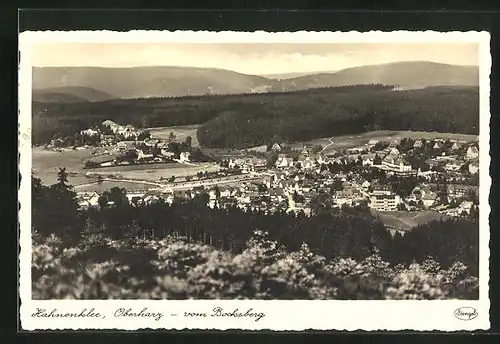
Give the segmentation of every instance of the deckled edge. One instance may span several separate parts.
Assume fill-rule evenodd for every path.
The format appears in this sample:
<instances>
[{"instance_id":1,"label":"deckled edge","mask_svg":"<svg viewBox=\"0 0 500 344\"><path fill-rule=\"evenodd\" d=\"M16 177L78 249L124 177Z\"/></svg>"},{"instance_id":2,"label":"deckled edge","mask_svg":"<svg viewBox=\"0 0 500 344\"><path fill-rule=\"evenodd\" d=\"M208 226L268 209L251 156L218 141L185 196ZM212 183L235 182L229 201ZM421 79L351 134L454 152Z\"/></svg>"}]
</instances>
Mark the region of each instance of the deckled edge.
<instances>
[{"instance_id":1,"label":"deckled edge","mask_svg":"<svg viewBox=\"0 0 500 344\"><path fill-rule=\"evenodd\" d=\"M388 36L405 35L405 42L414 36L431 35L439 34L439 41L450 43L450 39L459 39L458 42L465 42L466 38L474 41L480 39L480 95L481 110L480 115L480 145L484 147L485 140L489 148L491 114L489 110L491 61L490 44L490 34L485 31L457 31L441 32L429 30L425 31L383 31L373 30L365 32L356 31L340 32L318 31L272 32L258 31L252 32L214 31L166 31L132 30L124 32L92 30L94 31L27 31L20 34L19 38L20 46L24 52L20 59L20 74L19 94L24 96L19 96L19 168L21 179L19 191L20 247L20 274L19 283L22 314L24 301L31 301L31 232L26 230L30 228L31 197L21 199L21 195L27 191L30 195L31 181L30 177L31 171L31 151L31 80L27 83L21 81L21 76L30 76L29 55L26 44L45 42L50 38L53 42L54 36L62 35L64 39L57 42L82 42L82 39L75 39L74 34L90 36L89 42L107 42L101 39L104 34L111 34L114 42L119 35L132 43L128 36L135 34L148 34L135 41L143 43L172 41L173 35L182 36L181 42L197 42L210 43L205 37L201 40L200 36L208 35L214 38L211 42L220 42L257 43L261 41L267 42L296 43L300 42L319 43L338 42L353 43L367 41L377 43L396 42ZM491 191L491 178L489 170L480 167L480 171L489 171L480 175L480 228L483 228L486 221L488 229L491 209L489 202L489 195ZM489 305L489 264L480 264L480 294L488 296ZM480 261L489 260L489 230L480 231ZM132 328L104 327L98 329L134 330L145 329L196 330L222 330L218 328L171 328L141 327ZM339 331L343 332L358 331L395 331L390 329L359 327L355 329L318 328L313 330ZM281 330L294 332L308 330L307 328L292 330L281 326L269 328L250 329L245 327L224 329L223 331L239 330L243 329L252 331ZM491 163L491 152L482 148L480 152L480 166ZM87 327L70 327L33 328L28 330L44 329L53 330L69 330L92 329ZM423 329L409 328L396 330L431 331L449 331L438 327ZM297 35L311 35L315 35L314 39L303 40L297 39ZM261 35L258 40L246 40L241 38L257 36ZM381 34L387 37L374 40L372 36ZM422 38L421 42L433 42L427 37L417 37ZM23 243L27 238L29 244L23 248ZM489 193L484 192L482 188L489 188ZM345 35L353 36L345 41ZM221 41L220 36L229 36ZM482 325L476 329L487 329ZM326 36L336 39L325 40ZM29 67L29 70L24 70L23 65ZM488 122L484 117L487 110ZM485 129L488 135L484 135Z\"/></svg>"}]
</instances>

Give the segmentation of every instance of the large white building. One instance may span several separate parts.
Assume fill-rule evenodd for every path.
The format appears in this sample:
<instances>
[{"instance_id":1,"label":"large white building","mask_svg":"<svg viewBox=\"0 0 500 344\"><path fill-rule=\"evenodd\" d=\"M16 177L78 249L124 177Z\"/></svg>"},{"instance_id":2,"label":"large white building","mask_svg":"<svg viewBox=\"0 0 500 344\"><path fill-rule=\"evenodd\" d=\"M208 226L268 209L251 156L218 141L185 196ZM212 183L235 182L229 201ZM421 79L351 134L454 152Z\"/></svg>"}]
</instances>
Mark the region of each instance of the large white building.
<instances>
[{"instance_id":1,"label":"large white building","mask_svg":"<svg viewBox=\"0 0 500 344\"><path fill-rule=\"evenodd\" d=\"M82 135L92 136L96 136L100 133L98 131L90 128L85 130L80 131L81 136Z\"/></svg>"},{"instance_id":2,"label":"large white building","mask_svg":"<svg viewBox=\"0 0 500 344\"><path fill-rule=\"evenodd\" d=\"M189 162L190 160L190 152L181 152L180 155L180 162Z\"/></svg>"},{"instance_id":3,"label":"large white building","mask_svg":"<svg viewBox=\"0 0 500 344\"><path fill-rule=\"evenodd\" d=\"M277 159L275 165L277 167L293 167L294 163L294 162L293 158L287 156L283 154L283 155L280 154Z\"/></svg>"},{"instance_id":4,"label":"large white building","mask_svg":"<svg viewBox=\"0 0 500 344\"><path fill-rule=\"evenodd\" d=\"M412 170L412 166L401 157L398 150L394 147L382 160L381 164L382 168L390 171L399 172L409 172Z\"/></svg>"},{"instance_id":5,"label":"large white building","mask_svg":"<svg viewBox=\"0 0 500 344\"><path fill-rule=\"evenodd\" d=\"M399 196L394 194L386 195L388 194L373 194L370 199L370 208L374 209L374 210L386 212L391 211L396 211L401 201Z\"/></svg>"}]
</instances>

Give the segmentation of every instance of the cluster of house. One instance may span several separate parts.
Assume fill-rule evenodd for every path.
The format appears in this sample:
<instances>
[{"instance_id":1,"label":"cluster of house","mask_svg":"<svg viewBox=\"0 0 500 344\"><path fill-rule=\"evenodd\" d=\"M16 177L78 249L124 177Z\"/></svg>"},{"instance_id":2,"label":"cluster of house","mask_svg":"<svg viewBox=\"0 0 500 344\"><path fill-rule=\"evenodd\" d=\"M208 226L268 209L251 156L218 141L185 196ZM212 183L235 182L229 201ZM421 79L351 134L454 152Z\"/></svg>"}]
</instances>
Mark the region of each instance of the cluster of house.
<instances>
[{"instance_id":1,"label":"cluster of house","mask_svg":"<svg viewBox=\"0 0 500 344\"><path fill-rule=\"evenodd\" d=\"M254 157L229 157L227 166L231 169L238 168L245 174L252 172L261 172L266 170L267 164L266 159Z\"/></svg>"},{"instance_id":2,"label":"cluster of house","mask_svg":"<svg viewBox=\"0 0 500 344\"><path fill-rule=\"evenodd\" d=\"M313 177L303 173L293 175L277 170L266 171L261 182L243 182L236 185L220 185L216 187L196 187L185 190L176 190L169 188L164 188L145 191L128 191L127 196L132 205L143 205L163 199L167 203L172 204L175 199L191 199L200 194L208 194L208 207L217 208L237 207L244 210L263 211L270 213L277 211L282 211L298 213L302 212L307 216L312 214L311 200L321 193L325 193L331 198L333 207L354 206L365 203L372 209L381 212L391 212L399 210L413 210L428 209L440 204L440 200L435 185L423 184L416 186L408 197L402 198L389 186L370 182L348 174L338 174L334 176L328 173ZM435 209L450 216L459 216L470 213L473 202L466 197L472 192L478 194L478 186L457 185L451 184L446 187L449 201L461 201L454 207L439 207ZM98 206L99 193L94 192L78 192L79 205L84 208ZM342 190L337 190L333 188L334 181L341 181Z\"/></svg>"},{"instance_id":3,"label":"cluster of house","mask_svg":"<svg viewBox=\"0 0 500 344\"><path fill-rule=\"evenodd\" d=\"M181 151L176 158L174 152L169 151L169 143L160 139L154 139L149 136L139 139L142 131L137 131L132 125L123 126L115 123L109 120L102 122L102 126L110 129L112 133L122 135L123 140L116 142L114 135L104 135L99 130L89 129L80 132L89 135L101 135L101 145L109 148L101 155L93 158L96 166L104 167L120 165L147 163L159 163L173 161L184 163L189 162L191 153L188 151ZM134 159L129 157L134 155ZM128 153L136 153L131 155Z\"/></svg>"},{"instance_id":4,"label":"cluster of house","mask_svg":"<svg viewBox=\"0 0 500 344\"><path fill-rule=\"evenodd\" d=\"M142 130L137 130L134 126L130 125L121 125L114 122L110 120L107 120L102 123L100 128L94 129L95 128L90 128L80 131L80 135L90 137L99 137L99 146L111 146L121 141L128 140L136 140L145 132Z\"/></svg>"},{"instance_id":5,"label":"cluster of house","mask_svg":"<svg viewBox=\"0 0 500 344\"><path fill-rule=\"evenodd\" d=\"M441 200L436 189L436 185L430 184L422 184L415 187L410 194L404 201L409 205L408 209L410 210L418 208L414 205L420 203L424 209L428 209L434 207L436 211L443 213L449 216L460 216L465 213L465 214L469 215L474 202L471 198L471 195L479 195L479 187L472 185L448 184L446 187L446 197L449 203L455 205L447 205L447 206L440 204Z\"/></svg>"},{"instance_id":6,"label":"cluster of house","mask_svg":"<svg viewBox=\"0 0 500 344\"><path fill-rule=\"evenodd\" d=\"M469 196L478 193L478 187L473 185L465 185L455 182L447 183L446 190L447 199L454 202L455 206L442 206L442 191L438 191L439 187L432 182L430 176L440 173L434 170L424 172L413 169L394 144L379 151L372 151L377 142L372 140L367 145L347 150L343 155L329 149L329 156L317 151L314 155L310 148L306 147L293 158L288 153L280 153L273 167L269 168L265 159L252 157L237 157L228 159L227 168L239 168L242 173L251 173L258 176L258 181L244 182L231 185L219 185L215 187L195 187L190 190L182 191L164 189L129 194L130 199L137 203L146 203L162 198L170 203L177 198L191 198L200 193L208 193L208 206L220 208L234 206L247 210L302 212L307 215L313 214L312 201L325 194L333 207L354 206L365 203L374 211L389 212L400 210L436 209L451 216L457 216L470 212L472 201ZM333 162L344 164L346 160L357 161L370 168L376 168L388 174L423 176L426 181L415 187L408 197L402 197L398 190L394 190L388 185L384 185L364 179L356 171L342 172L332 172L322 166ZM471 174L478 174L478 147L473 143L455 142L451 150L459 149L466 144L467 150L461 149L462 154L448 155L441 155L431 158L444 167L445 175L459 174L464 164L468 164L468 169ZM413 147L418 148L420 140L416 140ZM272 150L279 152L278 148L273 145ZM156 146L159 142L147 141ZM93 197L95 203L95 195L85 197Z\"/></svg>"}]
</instances>

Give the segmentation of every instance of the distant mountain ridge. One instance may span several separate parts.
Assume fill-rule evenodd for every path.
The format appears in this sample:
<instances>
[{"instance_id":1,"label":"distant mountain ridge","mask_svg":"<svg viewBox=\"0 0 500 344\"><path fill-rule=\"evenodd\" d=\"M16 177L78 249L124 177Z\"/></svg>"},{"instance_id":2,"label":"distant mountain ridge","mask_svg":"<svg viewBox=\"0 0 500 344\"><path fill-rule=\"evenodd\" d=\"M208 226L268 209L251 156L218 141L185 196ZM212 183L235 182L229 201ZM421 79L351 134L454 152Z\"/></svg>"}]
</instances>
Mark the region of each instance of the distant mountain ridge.
<instances>
[{"instance_id":1,"label":"distant mountain ridge","mask_svg":"<svg viewBox=\"0 0 500 344\"><path fill-rule=\"evenodd\" d=\"M373 84L396 85L400 88L407 89L417 89L436 86L479 86L479 68L476 66L460 66L429 62L397 62L394 63L348 68L335 73L324 73L305 76L283 80L283 89L288 91L295 90L303 90L312 88L344 86L360 84Z\"/></svg>"},{"instance_id":2,"label":"distant mountain ridge","mask_svg":"<svg viewBox=\"0 0 500 344\"><path fill-rule=\"evenodd\" d=\"M57 87L78 86L90 87L94 89L112 94L119 98L177 97L191 95L246 93L252 93L256 89L271 88L273 81L262 77L242 74L227 70L206 68L176 67L143 67L121 68L81 67L34 67L33 72L33 90Z\"/></svg>"},{"instance_id":3,"label":"distant mountain ridge","mask_svg":"<svg viewBox=\"0 0 500 344\"><path fill-rule=\"evenodd\" d=\"M51 96L55 100L62 98L62 94L72 95L77 98L82 98L88 101L96 101L117 98L129 99L133 98L174 97L194 95L284 92L317 88L369 84L397 85L401 89L417 89L432 86L479 86L479 68L475 66L458 66L439 63L438 62L401 62L349 68L338 72L311 74L285 79L272 79L261 76L243 74L223 69L187 67L142 67L120 68L84 67L33 67L33 89L38 98L45 93L45 98L50 99L48 92L56 93ZM94 92L86 92L91 88Z\"/></svg>"}]
</instances>

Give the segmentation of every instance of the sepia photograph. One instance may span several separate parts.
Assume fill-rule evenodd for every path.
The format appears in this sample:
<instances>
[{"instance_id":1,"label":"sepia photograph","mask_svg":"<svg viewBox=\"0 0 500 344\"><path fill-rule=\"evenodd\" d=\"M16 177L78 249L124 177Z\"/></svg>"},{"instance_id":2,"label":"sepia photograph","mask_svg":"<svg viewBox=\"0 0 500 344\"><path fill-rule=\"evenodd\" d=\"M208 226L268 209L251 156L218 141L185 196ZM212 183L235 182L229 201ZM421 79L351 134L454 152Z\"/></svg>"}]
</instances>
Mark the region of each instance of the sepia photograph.
<instances>
[{"instance_id":1,"label":"sepia photograph","mask_svg":"<svg viewBox=\"0 0 500 344\"><path fill-rule=\"evenodd\" d=\"M29 43L29 102L29 159L22 174L28 180L30 228L21 227L29 241L29 287L31 300L390 300L464 300L463 307L450 309L450 318L477 317L469 302L487 298L488 242L480 244L480 233L489 236L488 213L489 173L488 138L489 113L480 111L484 91L489 100L489 84L481 85L481 66L480 40L382 40L300 41L170 41L60 41L48 39ZM212 307L207 315L264 318L255 308ZM148 316L149 309L123 309L119 316ZM49 308L45 311L47 318L58 312Z\"/></svg>"}]
</instances>

